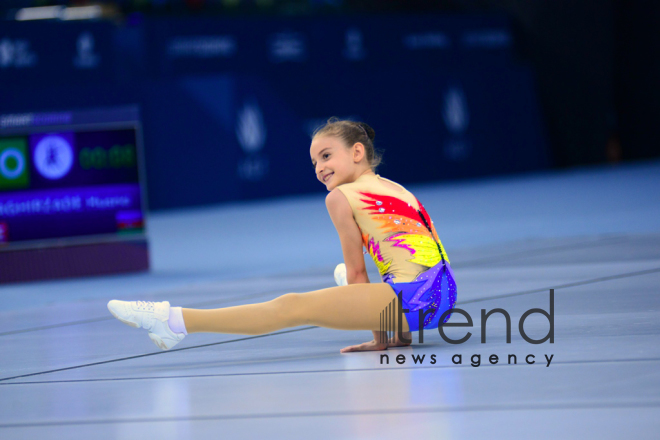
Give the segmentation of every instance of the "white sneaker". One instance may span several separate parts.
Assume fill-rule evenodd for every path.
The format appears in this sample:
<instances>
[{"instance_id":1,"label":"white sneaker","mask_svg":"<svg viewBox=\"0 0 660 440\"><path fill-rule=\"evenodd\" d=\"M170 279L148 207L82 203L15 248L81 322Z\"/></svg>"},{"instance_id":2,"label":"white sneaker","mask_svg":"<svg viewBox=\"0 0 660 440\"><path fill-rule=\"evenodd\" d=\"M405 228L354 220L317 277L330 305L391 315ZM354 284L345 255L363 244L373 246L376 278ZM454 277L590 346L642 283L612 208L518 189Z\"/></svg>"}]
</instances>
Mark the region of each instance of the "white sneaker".
<instances>
[{"instance_id":1,"label":"white sneaker","mask_svg":"<svg viewBox=\"0 0 660 440\"><path fill-rule=\"evenodd\" d=\"M111 314L120 321L130 326L138 328L143 328L149 331L149 337L158 347L164 350L169 350L184 338L186 334L180 333L175 333L170 329L168 324L170 304L168 301L159 302L135 301L130 302L126 301L111 300L107 306Z\"/></svg>"}]
</instances>

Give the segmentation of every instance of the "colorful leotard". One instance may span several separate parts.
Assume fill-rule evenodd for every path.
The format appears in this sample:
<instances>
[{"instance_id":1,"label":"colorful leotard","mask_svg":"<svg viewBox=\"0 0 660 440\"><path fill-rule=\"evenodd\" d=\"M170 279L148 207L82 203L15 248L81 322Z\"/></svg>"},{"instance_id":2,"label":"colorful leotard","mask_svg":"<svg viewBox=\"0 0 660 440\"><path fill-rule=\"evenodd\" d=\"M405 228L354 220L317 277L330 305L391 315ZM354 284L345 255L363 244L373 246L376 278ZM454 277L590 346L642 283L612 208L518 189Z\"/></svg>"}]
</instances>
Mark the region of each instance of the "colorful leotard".
<instances>
[{"instance_id":1,"label":"colorful leotard","mask_svg":"<svg viewBox=\"0 0 660 440\"><path fill-rule=\"evenodd\" d=\"M337 187L347 198L352 209L354 218L361 231L363 245L374 261L383 281L391 285L396 293L402 292L402 307L410 311L404 312L411 331L417 331L420 327L420 314L423 321L423 328L437 328L441 315L447 310L452 309L456 301L456 286L447 255L439 239L432 220L418 199L402 186L377 174L364 174L352 183L342 184ZM381 181L387 181L397 185L397 190L384 185ZM449 319L449 313L443 322Z\"/></svg>"}]
</instances>

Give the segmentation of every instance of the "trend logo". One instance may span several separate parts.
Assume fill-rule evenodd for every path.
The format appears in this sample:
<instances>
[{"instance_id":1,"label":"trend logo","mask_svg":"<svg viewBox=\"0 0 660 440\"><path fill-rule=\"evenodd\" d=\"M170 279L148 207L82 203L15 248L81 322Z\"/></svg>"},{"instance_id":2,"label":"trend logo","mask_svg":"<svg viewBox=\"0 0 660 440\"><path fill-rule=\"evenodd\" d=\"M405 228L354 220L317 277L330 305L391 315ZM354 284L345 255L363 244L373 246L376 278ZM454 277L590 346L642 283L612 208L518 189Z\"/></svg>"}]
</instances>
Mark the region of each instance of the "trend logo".
<instances>
[{"instance_id":1,"label":"trend logo","mask_svg":"<svg viewBox=\"0 0 660 440\"><path fill-rule=\"evenodd\" d=\"M54 180L59 179L66 175L70 170L73 164L74 156L73 149L67 140L60 136L56 135L48 135L40 140L36 146L33 154L33 158L35 166L41 175L48 179Z\"/></svg>"}]
</instances>

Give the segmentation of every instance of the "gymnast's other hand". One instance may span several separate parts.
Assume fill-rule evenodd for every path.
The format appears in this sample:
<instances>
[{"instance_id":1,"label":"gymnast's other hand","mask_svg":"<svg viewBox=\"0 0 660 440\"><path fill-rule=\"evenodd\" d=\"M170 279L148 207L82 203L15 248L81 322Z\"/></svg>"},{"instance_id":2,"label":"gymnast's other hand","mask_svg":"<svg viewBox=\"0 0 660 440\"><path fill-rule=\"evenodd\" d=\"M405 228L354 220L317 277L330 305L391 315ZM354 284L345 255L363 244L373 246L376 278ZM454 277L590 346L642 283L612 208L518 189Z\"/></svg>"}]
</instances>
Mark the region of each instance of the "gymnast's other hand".
<instances>
[{"instance_id":1,"label":"gymnast's other hand","mask_svg":"<svg viewBox=\"0 0 660 440\"><path fill-rule=\"evenodd\" d=\"M344 286L348 284L347 279L347 271L346 267L344 263L341 263L336 266L334 273L334 277L335 281L338 286Z\"/></svg>"},{"instance_id":2,"label":"gymnast's other hand","mask_svg":"<svg viewBox=\"0 0 660 440\"><path fill-rule=\"evenodd\" d=\"M357 351L372 351L387 350L388 344L384 342L380 343L375 340L374 340L360 344L346 347L340 350L340 353L352 352Z\"/></svg>"},{"instance_id":3,"label":"gymnast's other hand","mask_svg":"<svg viewBox=\"0 0 660 440\"><path fill-rule=\"evenodd\" d=\"M374 351L385 350L389 347L394 347L407 346L412 343L400 341L397 334L386 342L377 342L387 337L384 334L382 339L376 336L378 332L374 332L376 339L360 344L347 347L340 350L340 353L359 351ZM412 336L411 332L403 332L402 336L408 340L412 340Z\"/></svg>"}]
</instances>

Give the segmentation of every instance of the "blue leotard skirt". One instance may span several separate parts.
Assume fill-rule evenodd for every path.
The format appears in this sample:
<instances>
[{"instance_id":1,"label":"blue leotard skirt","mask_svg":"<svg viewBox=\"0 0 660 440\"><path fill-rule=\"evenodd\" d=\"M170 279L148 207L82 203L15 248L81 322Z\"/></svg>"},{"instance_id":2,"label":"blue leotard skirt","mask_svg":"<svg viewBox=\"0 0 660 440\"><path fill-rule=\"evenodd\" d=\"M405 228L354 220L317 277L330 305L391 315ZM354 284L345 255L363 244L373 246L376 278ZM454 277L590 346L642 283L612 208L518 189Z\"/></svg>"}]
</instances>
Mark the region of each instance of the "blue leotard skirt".
<instances>
[{"instance_id":1,"label":"blue leotard skirt","mask_svg":"<svg viewBox=\"0 0 660 440\"><path fill-rule=\"evenodd\" d=\"M421 273L411 282L395 283L388 279L383 279L386 283L390 284L396 293L401 292L403 310L408 309L404 314L407 320L411 331L418 331L420 327L420 310L424 312L431 310L423 317L423 329L434 329L438 327L440 318L444 312L453 308L456 301L457 290L452 270L448 262L442 261L436 265ZM442 323L446 322L452 313L448 313Z\"/></svg>"}]
</instances>

